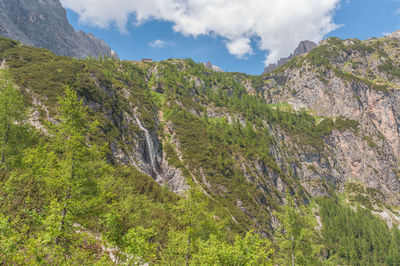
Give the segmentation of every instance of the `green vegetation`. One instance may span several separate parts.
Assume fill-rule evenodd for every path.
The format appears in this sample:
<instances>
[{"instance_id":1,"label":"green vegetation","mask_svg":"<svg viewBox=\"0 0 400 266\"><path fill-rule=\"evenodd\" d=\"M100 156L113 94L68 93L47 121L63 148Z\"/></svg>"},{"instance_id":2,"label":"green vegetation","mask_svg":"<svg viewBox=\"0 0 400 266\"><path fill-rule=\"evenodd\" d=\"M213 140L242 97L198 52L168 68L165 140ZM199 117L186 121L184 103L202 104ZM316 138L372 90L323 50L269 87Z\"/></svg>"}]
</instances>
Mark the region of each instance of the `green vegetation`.
<instances>
[{"instance_id":1,"label":"green vegetation","mask_svg":"<svg viewBox=\"0 0 400 266\"><path fill-rule=\"evenodd\" d=\"M354 75L350 73L342 72L342 71L335 68L333 70L336 76L346 81L350 82L354 82L363 83L370 87L372 89L383 92L388 93L388 88L389 86L385 84L377 84L373 81L370 80L366 78L361 78Z\"/></svg>"},{"instance_id":2,"label":"green vegetation","mask_svg":"<svg viewBox=\"0 0 400 266\"><path fill-rule=\"evenodd\" d=\"M378 68L380 71L385 72L395 77L400 77L400 68L394 64L394 62L386 56L386 59L384 63L378 66Z\"/></svg>"},{"instance_id":3,"label":"green vegetation","mask_svg":"<svg viewBox=\"0 0 400 266\"><path fill-rule=\"evenodd\" d=\"M359 204L370 210L375 210L376 208L380 209L383 205L381 201L383 197L382 193L375 189L371 188L366 188L360 184L353 182L349 182L345 184L346 193L347 197L350 202L353 203Z\"/></svg>"},{"instance_id":4,"label":"green vegetation","mask_svg":"<svg viewBox=\"0 0 400 266\"><path fill-rule=\"evenodd\" d=\"M370 148L374 149L378 149L379 147L374 141L372 137L367 135L364 135L363 138L363 140L367 142L370 147Z\"/></svg>"},{"instance_id":5,"label":"green vegetation","mask_svg":"<svg viewBox=\"0 0 400 266\"><path fill-rule=\"evenodd\" d=\"M323 67L321 66L328 68L330 67L331 63L330 59L338 55L338 51L336 50L332 50L333 48L325 44L317 47L310 51L306 57L306 59L316 66L319 67Z\"/></svg>"},{"instance_id":6,"label":"green vegetation","mask_svg":"<svg viewBox=\"0 0 400 266\"><path fill-rule=\"evenodd\" d=\"M24 104L21 96L17 90L10 81L5 81L0 84L0 139L2 144L0 152L1 152L0 157L0 170L6 170L7 166L11 167L12 163L9 159L9 154L16 151L10 148L10 146L15 146L15 144L22 135L20 135L24 133L20 130L20 126L17 126L16 123L21 123L23 119L25 114L24 110L25 110Z\"/></svg>"},{"instance_id":7,"label":"green vegetation","mask_svg":"<svg viewBox=\"0 0 400 266\"><path fill-rule=\"evenodd\" d=\"M400 262L400 253L399 249L400 239L400 232L397 228L389 229L385 222L378 218L371 215L369 211L358 208L354 210L341 204L337 200L330 198L322 198L317 201L320 208L319 212L323 223L321 234L323 238L323 242L328 262L332 265L398 265Z\"/></svg>"},{"instance_id":8,"label":"green vegetation","mask_svg":"<svg viewBox=\"0 0 400 266\"><path fill-rule=\"evenodd\" d=\"M361 210L355 212L327 199L317 200L323 224L320 230L312 213L318 208L315 203L306 207L309 197L292 168L298 164L293 157L284 162L277 161L277 152L291 154L303 149L313 153L327 151L326 140L334 130L358 132L358 122L341 117L318 117L305 110L295 111L287 103L269 104L265 102L265 82L264 78L237 73L216 73L190 60L171 60L148 64L123 62L109 58L79 60L55 55L45 50L28 47L0 37L0 58L5 59L8 69L2 71L0 78L0 135L1 153L0 180L0 261L5 264L73 264L115 264L104 250L111 249L119 262L134 265L148 263L156 265L301 265L374 263L392 265L398 264L398 231L385 228L382 221ZM163 151L169 164L181 170L191 188L184 196L175 194L135 168L141 150L146 149L143 133L136 124L133 114L138 116L152 136L158 135L160 143L159 156ZM330 65L330 59L344 46L339 39L330 39L327 45L314 50L306 57L319 65ZM356 187L349 196L350 202L372 207L375 203L366 204L368 199L380 197L376 191ZM38 109L41 130L33 129L28 122L28 115ZM284 190L293 192L295 197L283 194L274 183L279 179ZM349 250L343 251L341 239L332 234L337 229ZM302 64L303 60L295 59L286 66L293 68ZM384 242L376 234L380 229L390 241ZM361 213L365 220L360 231L354 224L361 221ZM340 76L353 81L353 75L340 72ZM279 226L272 228L273 220L271 214L278 218ZM49 119L41 104L49 110ZM254 90L245 89L250 84ZM317 171L311 164L309 170ZM31 104L34 98L38 105Z\"/></svg>"},{"instance_id":9,"label":"green vegetation","mask_svg":"<svg viewBox=\"0 0 400 266\"><path fill-rule=\"evenodd\" d=\"M278 243L280 255L282 256L281 261L282 265L316 265L320 263L319 255L320 245L318 245L318 234L315 229L316 225L315 220L311 212L311 208L301 205L298 209L296 206L293 198L288 194L286 197L287 203L281 207L281 210L277 214L279 220L281 224L280 228L277 229L276 238Z\"/></svg>"},{"instance_id":10,"label":"green vegetation","mask_svg":"<svg viewBox=\"0 0 400 266\"><path fill-rule=\"evenodd\" d=\"M379 56L384 59L384 63L378 66L379 71L387 73L392 77L396 77L400 76L399 69L394 62L380 46L373 45L369 45L356 39L348 40L351 42L347 44L338 38L328 38L326 43L315 48L305 57L310 63L317 67L317 73L316 77L324 83L327 84L328 82L322 70L331 70L338 77L346 81L363 83L373 89L387 93L389 88L389 84L380 84L373 80L376 78L367 76L359 77L353 73L349 73L337 68L337 62L334 60L342 60L339 58L353 51L361 52L361 56L366 57L375 53ZM345 65L351 63L353 70L357 69L357 62L348 61Z\"/></svg>"},{"instance_id":11,"label":"green vegetation","mask_svg":"<svg viewBox=\"0 0 400 266\"><path fill-rule=\"evenodd\" d=\"M71 89L67 88L64 96L58 100L59 109L58 124L48 126L51 138L42 137L38 144L24 150L24 159L12 168L1 186L0 232L1 262L23 264L89 264L94 262L111 263L110 259L102 250L101 245L112 245L117 248L119 260L135 264L145 262L166 263L184 261L191 264L213 251L211 244L218 248L221 253L215 255L214 261L236 261L241 264L260 262L269 256L269 242L250 232L244 239L237 235L232 247L229 243L230 233L224 230L224 219L220 216L217 221L214 214L209 212L208 204L203 193L191 191L187 198L178 198L168 192L159 191L154 196L155 189L140 191L130 189L130 182L137 183L138 177L120 182L121 177L131 174L123 170L113 169L105 160L103 149L90 141L98 125L96 121L88 122L87 110ZM97 240L87 228L104 231L104 240ZM161 200L166 200L165 204L161 204ZM136 190L141 187L136 183Z\"/></svg>"}]
</instances>

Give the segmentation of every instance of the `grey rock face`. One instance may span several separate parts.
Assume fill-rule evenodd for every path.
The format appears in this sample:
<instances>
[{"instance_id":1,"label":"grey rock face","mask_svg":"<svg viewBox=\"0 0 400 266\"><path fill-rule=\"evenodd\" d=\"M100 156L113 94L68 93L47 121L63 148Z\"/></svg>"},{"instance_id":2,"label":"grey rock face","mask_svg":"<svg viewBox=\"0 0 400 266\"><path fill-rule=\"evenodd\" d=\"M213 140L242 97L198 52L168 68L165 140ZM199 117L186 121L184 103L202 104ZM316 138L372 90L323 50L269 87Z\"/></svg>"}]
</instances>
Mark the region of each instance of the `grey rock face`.
<instances>
[{"instance_id":1,"label":"grey rock face","mask_svg":"<svg viewBox=\"0 0 400 266\"><path fill-rule=\"evenodd\" d=\"M90 55L95 56L103 55L110 56L115 56L115 54L107 45L104 41L96 38L91 34L87 34L83 32L74 30L67 20L66 13L59 0L0 0L0 35L6 37L17 40L25 44L48 49L59 55L69 56L79 58L84 58Z\"/></svg>"},{"instance_id":2,"label":"grey rock face","mask_svg":"<svg viewBox=\"0 0 400 266\"><path fill-rule=\"evenodd\" d=\"M310 52L310 51L318 45L314 43L314 42L306 40L307 41L301 41L299 45L290 56L286 58L282 58L275 64L271 64L264 69L264 75L265 73L269 73L271 72L277 68L283 65L293 58L300 55Z\"/></svg>"},{"instance_id":3,"label":"grey rock face","mask_svg":"<svg viewBox=\"0 0 400 266\"><path fill-rule=\"evenodd\" d=\"M307 53L317 46L314 42L306 40L307 41L304 41L300 42L299 46L295 49L292 55L293 57L296 56L301 55Z\"/></svg>"},{"instance_id":4,"label":"grey rock face","mask_svg":"<svg viewBox=\"0 0 400 266\"><path fill-rule=\"evenodd\" d=\"M301 169L297 171L304 187L313 195L321 194L315 192L313 176L322 178L338 185L354 180L361 183L367 187L379 190L383 194L386 204L400 205L400 175L398 170L400 166L400 93L399 79L386 71L381 67L386 60L377 56L378 51L360 52L357 48L356 42L351 40L340 41L342 48L331 60L331 67L341 70L335 72L316 66L305 59L302 66L287 69L280 73L273 73L268 76L268 93L272 99L272 103L287 102L295 109L302 109L311 110L316 115L323 117L344 117L359 122L359 132L346 131L342 132L336 131L326 137L324 141L328 148L318 154L327 164L309 154L299 152L295 160L300 163ZM397 32L379 39L389 58L395 62L398 51L394 49L398 46ZM386 89L380 89L360 79L343 77L340 71L351 73L346 77L369 77L368 74L377 80L379 84L387 84ZM377 43L376 39L361 43L371 47ZM331 47L328 40L320 44ZM346 67L356 61L360 63L351 67ZM319 73L323 73L323 77L315 77ZM299 146L298 151L305 150Z\"/></svg>"},{"instance_id":5,"label":"grey rock face","mask_svg":"<svg viewBox=\"0 0 400 266\"><path fill-rule=\"evenodd\" d=\"M398 30L394 32L386 35L386 37L391 38L397 39L400 40L400 30Z\"/></svg>"},{"instance_id":6,"label":"grey rock face","mask_svg":"<svg viewBox=\"0 0 400 266\"><path fill-rule=\"evenodd\" d=\"M210 69L208 70L212 70L218 72L224 72L220 67L212 65L211 62L208 61L207 63L204 63L205 68Z\"/></svg>"}]
</instances>

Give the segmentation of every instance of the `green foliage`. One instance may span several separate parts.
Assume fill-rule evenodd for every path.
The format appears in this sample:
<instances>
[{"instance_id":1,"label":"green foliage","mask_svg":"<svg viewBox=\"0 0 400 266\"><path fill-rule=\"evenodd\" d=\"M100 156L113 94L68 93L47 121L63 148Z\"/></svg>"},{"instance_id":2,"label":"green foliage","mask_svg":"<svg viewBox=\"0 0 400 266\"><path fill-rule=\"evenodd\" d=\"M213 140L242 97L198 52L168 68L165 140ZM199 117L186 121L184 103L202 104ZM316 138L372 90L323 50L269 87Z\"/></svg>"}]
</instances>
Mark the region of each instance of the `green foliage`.
<instances>
[{"instance_id":1,"label":"green foliage","mask_svg":"<svg viewBox=\"0 0 400 266\"><path fill-rule=\"evenodd\" d=\"M303 205L296 207L293 197L287 194L286 199L286 204L281 207L280 211L276 213L280 223L280 228L278 229L275 237L278 243L279 249L278 251L284 265L316 265L320 264L319 258L319 254L321 246L317 244L318 242L318 235L315 230L316 224L310 208Z\"/></svg>"},{"instance_id":2,"label":"green foliage","mask_svg":"<svg viewBox=\"0 0 400 266\"><path fill-rule=\"evenodd\" d=\"M339 117L339 118L335 120L335 129L342 131L347 129L351 130L355 133L358 133L359 129L359 122L354 120L349 119L347 118Z\"/></svg>"},{"instance_id":3,"label":"green foliage","mask_svg":"<svg viewBox=\"0 0 400 266\"><path fill-rule=\"evenodd\" d=\"M65 96L59 99L59 109L60 115L56 118L60 121L55 125L51 125L49 129L53 137L46 146L47 151L45 159L48 163L43 170L44 180L48 188L48 193L58 201L63 207L61 224L64 225L64 218L67 221L75 217L81 216L84 220L90 212L92 215L98 212L101 205L96 197L99 193L99 182L96 180L106 180L110 170L109 166L105 162L103 148L99 147L94 143L88 143L87 139L94 133L98 125L97 121L88 123L87 110L80 99L79 101L76 93L67 87L65 91ZM70 218L66 217L71 214Z\"/></svg>"},{"instance_id":4,"label":"green foliage","mask_svg":"<svg viewBox=\"0 0 400 266\"><path fill-rule=\"evenodd\" d=\"M18 253L18 243L24 238L19 231L15 230L15 225L10 221L8 217L4 217L4 215L0 214L0 258L1 262L6 264L10 264L17 261L21 263L18 258L19 254Z\"/></svg>"},{"instance_id":5,"label":"green foliage","mask_svg":"<svg viewBox=\"0 0 400 266\"><path fill-rule=\"evenodd\" d=\"M306 57L307 60L313 64L318 67L324 67L331 70L335 61L341 54L349 53L355 50L362 54L360 56L366 56L375 52L374 48L356 39L350 39L350 43L346 43L342 40L335 37L331 37L326 40L326 44L320 45L312 50Z\"/></svg>"},{"instance_id":6,"label":"green foliage","mask_svg":"<svg viewBox=\"0 0 400 266\"><path fill-rule=\"evenodd\" d=\"M232 243L227 242L222 233L225 226L222 220L214 214L208 212L203 200L204 194L197 190L192 190L188 193L188 197L179 204L177 210L182 218L183 231L170 231L168 237L168 244L165 250L161 254L161 264L178 265L186 264L187 265L272 265L274 251L270 247L271 243L266 239L250 231L243 237L236 235Z\"/></svg>"},{"instance_id":7,"label":"green foliage","mask_svg":"<svg viewBox=\"0 0 400 266\"><path fill-rule=\"evenodd\" d=\"M196 265L274 265L271 256L273 254L274 250L270 248L271 244L269 241L255 234L251 231L249 231L244 238L238 236L236 237L233 245L231 245L218 241L216 237L212 235L207 241L198 240L197 244L199 252L193 256L193 260L191 264Z\"/></svg>"},{"instance_id":8,"label":"green foliage","mask_svg":"<svg viewBox=\"0 0 400 266\"><path fill-rule=\"evenodd\" d=\"M370 210L375 210L376 206L378 207L382 205L382 201L383 197L382 193L378 190L373 188L366 188L360 184L352 182L349 182L345 184L345 189L348 200L352 203L360 204L362 206Z\"/></svg>"},{"instance_id":9,"label":"green foliage","mask_svg":"<svg viewBox=\"0 0 400 266\"><path fill-rule=\"evenodd\" d=\"M327 39L328 44L331 44L329 45L334 46L338 48L342 48L343 49L345 47L343 42L340 38L336 37L331 37Z\"/></svg>"},{"instance_id":10,"label":"green foliage","mask_svg":"<svg viewBox=\"0 0 400 266\"><path fill-rule=\"evenodd\" d=\"M125 248L124 249L127 258L125 259L129 264L134 265L143 264L143 263L152 261L155 259L156 249L155 244L151 243L150 239L156 235L152 229L145 229L140 226L136 228L131 228L124 236L122 240L124 243Z\"/></svg>"},{"instance_id":11,"label":"green foliage","mask_svg":"<svg viewBox=\"0 0 400 266\"><path fill-rule=\"evenodd\" d=\"M400 77L400 68L396 65L394 61L392 60L386 55L385 57L384 55L385 61L384 63L378 66L378 70L386 73L394 77Z\"/></svg>"},{"instance_id":12,"label":"green foliage","mask_svg":"<svg viewBox=\"0 0 400 266\"><path fill-rule=\"evenodd\" d=\"M372 137L367 135L364 135L363 138L363 140L367 142L367 143L370 147L370 148L374 149L378 149L379 147L374 141Z\"/></svg>"},{"instance_id":13,"label":"green foliage","mask_svg":"<svg viewBox=\"0 0 400 266\"><path fill-rule=\"evenodd\" d=\"M270 105L265 102L265 80L262 76L253 77L238 73L216 73L191 60L172 60L151 64L123 62L108 58L79 60L66 57L59 57L45 50L28 47L0 37L0 57L6 60L10 75L2 85L0 93L0 140L6 144L5 166L1 168L2 180L0 184L0 260L8 264L112 264L103 247L113 248L119 262L128 264L197 265L266 265L291 261L292 244L296 265L319 265L320 240L315 233L310 207L296 206L291 198L278 214L282 225L276 237L279 254L275 255L270 242L263 236L270 235L270 211L277 207L276 201L281 195L269 179L248 170L257 167L267 176L278 177L289 187L297 187L298 193L302 193L300 182L296 183L292 170L284 165L279 167L273 156L277 143L272 133L282 130L296 143L317 150L325 149L324 139L334 130L351 130L358 133L358 122L339 117L335 119L316 117L305 111L296 112L287 104ZM133 166L122 166L106 147L110 146L114 152L120 149L128 155L134 154L131 148L140 146L137 129L132 121L132 113L138 114L148 130L159 135L169 164L182 170L187 182L193 187L196 181L205 185L180 196L159 185L150 177L140 172ZM30 103L32 96L38 97L49 110L56 122L51 124L43 114L40 121L45 126L46 134L26 128L23 102ZM316 48L306 57L329 70L331 60L343 47L342 40L330 39L329 45ZM385 245L388 255L377 262L396 266L399 262L396 245ZM328 233L325 247L329 260L347 264L349 260L331 247ZM392 243L399 243L398 230L386 235ZM4 140L6 125L7 120L13 134L8 142ZM290 68L302 65L302 60L295 59L284 66ZM29 90L21 96L12 83ZM338 73L346 80L358 79L345 73ZM367 190L368 198L379 195ZM250 83L255 91L244 88ZM248 229L256 229L259 234Z\"/></svg>"},{"instance_id":14,"label":"green foliage","mask_svg":"<svg viewBox=\"0 0 400 266\"><path fill-rule=\"evenodd\" d=\"M237 87L232 92L220 90L216 92L208 91L208 97L218 105L228 106L233 109L234 113L240 112L250 123L265 130L265 123L278 126L286 131L286 133L292 135L300 144L309 145L314 148L319 149L324 147L323 137L331 133L333 129L342 130L350 129L357 132L358 122L340 117L337 122L333 122L332 119L326 118L317 124L317 118L304 111L296 112L287 105L282 105L273 106L268 104L260 97L248 95L241 85L236 84ZM251 136L246 137L251 138Z\"/></svg>"},{"instance_id":15,"label":"green foliage","mask_svg":"<svg viewBox=\"0 0 400 266\"><path fill-rule=\"evenodd\" d=\"M162 94L157 92L151 91L150 93L153 99L156 106L161 109L165 103L166 99L165 101L165 95Z\"/></svg>"},{"instance_id":16,"label":"green foliage","mask_svg":"<svg viewBox=\"0 0 400 266\"><path fill-rule=\"evenodd\" d=\"M372 81L366 78L361 78L354 75L353 74L344 72L335 68L333 70L335 74L335 75L344 80L350 82L354 82L363 83L375 90L385 92L387 93L388 91L388 85L384 84L379 85Z\"/></svg>"},{"instance_id":17,"label":"green foliage","mask_svg":"<svg viewBox=\"0 0 400 266\"><path fill-rule=\"evenodd\" d=\"M5 167L8 160L9 159L8 155L11 153L15 153L15 148L19 147L19 145L16 145L20 137L22 137L23 131L23 127L21 124L25 118L25 107L23 102L22 97L19 92L11 82L2 79L0 82L0 145L1 143L0 150L0 170ZM11 145L14 149L10 149Z\"/></svg>"},{"instance_id":18,"label":"green foliage","mask_svg":"<svg viewBox=\"0 0 400 266\"><path fill-rule=\"evenodd\" d=\"M238 199L230 197L234 195L247 204L249 208L249 212L256 214L265 213L259 202L266 202L271 200L251 186L246 186L246 182L240 171L234 161L234 154L239 154L262 161L273 169L279 170L275 163L270 157L268 153L268 146L270 139L266 131L256 132L249 124L244 127L237 122L233 125L224 120L214 122L197 117L186 111L174 107L165 117L172 122L181 146L180 147L183 153L183 159L189 163L189 167L193 169L197 169L201 168L213 185L213 189L220 189L221 185L226 187L234 194L226 195L227 199L219 199L225 204L229 204L229 208L235 212L233 216L244 224L249 223L246 217L242 212L238 211L230 204ZM264 222L268 219L266 215L260 222ZM263 145L257 145L260 140Z\"/></svg>"},{"instance_id":19,"label":"green foliage","mask_svg":"<svg viewBox=\"0 0 400 266\"><path fill-rule=\"evenodd\" d=\"M78 233L70 231L70 237L67 245L63 243L58 244L54 242L54 238L65 236L65 232L60 231L60 206L54 201L49 207L49 211L45 210L42 214L36 216L36 224L30 224L25 220L18 217L6 217L0 213L0 259L2 263L23 265L30 264L38 265L47 264L66 265L91 264L96 262L109 264L110 260L106 255L99 251L100 249L99 245L93 237L84 232Z\"/></svg>"},{"instance_id":20,"label":"green foliage","mask_svg":"<svg viewBox=\"0 0 400 266\"><path fill-rule=\"evenodd\" d=\"M284 64L280 66L276 69L272 71L269 75L278 74L280 74L284 72L288 69L293 69L298 68L302 66L302 60L297 57L295 57L293 58Z\"/></svg>"},{"instance_id":21,"label":"green foliage","mask_svg":"<svg viewBox=\"0 0 400 266\"><path fill-rule=\"evenodd\" d=\"M320 213L323 225L321 233L323 237L324 246L327 258L336 264L359 265L394 265L399 262L400 256L400 252L398 248L399 239L399 231L395 229L390 230L385 222L379 218L372 215L369 211L358 208L355 211L348 207L344 206L334 199L328 198L321 198L317 201L320 208Z\"/></svg>"},{"instance_id":22,"label":"green foliage","mask_svg":"<svg viewBox=\"0 0 400 266\"><path fill-rule=\"evenodd\" d=\"M104 164L102 151L94 144L88 145L86 141L87 133L94 129L96 124L87 128L86 119L86 113L81 101L78 101L76 94L67 88L65 97L60 100L60 113L58 125L48 126L52 136L48 142L40 142L36 147L24 150L24 156L19 165L14 165L1 188L1 195L7 204L2 204L1 213L5 211L14 216L15 224L8 225L15 228L22 227L27 237L14 245L17 256L10 260L14 263L41 263L60 264L65 263L66 257L73 265L93 261L101 261L102 255L95 249L85 247L92 240L80 233L76 233L73 224L78 222L87 225L94 221L87 218L99 215L101 196L97 189L108 167ZM33 239L28 241L29 237Z\"/></svg>"},{"instance_id":23,"label":"green foliage","mask_svg":"<svg viewBox=\"0 0 400 266\"><path fill-rule=\"evenodd\" d=\"M326 45L321 45L317 47L310 51L306 57L306 59L316 66L319 67L324 66L322 67L330 68L331 64L330 59L338 54L337 51L332 51L332 48L325 44Z\"/></svg>"},{"instance_id":24,"label":"green foliage","mask_svg":"<svg viewBox=\"0 0 400 266\"><path fill-rule=\"evenodd\" d=\"M372 47L361 41L357 39L353 39L351 40L355 43L348 48L353 49L354 49L361 53L364 56L371 54L376 51L375 50L374 47Z\"/></svg>"}]
</instances>

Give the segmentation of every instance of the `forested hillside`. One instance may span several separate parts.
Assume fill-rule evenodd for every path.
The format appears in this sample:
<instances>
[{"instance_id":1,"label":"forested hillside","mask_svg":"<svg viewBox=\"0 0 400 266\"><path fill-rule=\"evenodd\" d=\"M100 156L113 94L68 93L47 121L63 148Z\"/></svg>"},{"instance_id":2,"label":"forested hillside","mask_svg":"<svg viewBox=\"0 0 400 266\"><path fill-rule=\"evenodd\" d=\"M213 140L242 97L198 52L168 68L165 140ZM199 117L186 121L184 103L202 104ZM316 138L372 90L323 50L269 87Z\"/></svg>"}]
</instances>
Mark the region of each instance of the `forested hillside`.
<instances>
[{"instance_id":1,"label":"forested hillside","mask_svg":"<svg viewBox=\"0 0 400 266\"><path fill-rule=\"evenodd\" d=\"M0 138L1 144L0 193L0 260L5 264L127 264L200 265L298 265L341 264L396 265L400 264L399 201L399 151L397 136L399 131L398 68L393 58L397 58L399 40L388 38L361 42L330 39L307 54L293 59L273 72L262 76L215 72L189 59L149 63L122 61L111 58L90 58L83 60L57 56L46 50L29 47L12 40L0 38Z\"/></svg>"}]
</instances>

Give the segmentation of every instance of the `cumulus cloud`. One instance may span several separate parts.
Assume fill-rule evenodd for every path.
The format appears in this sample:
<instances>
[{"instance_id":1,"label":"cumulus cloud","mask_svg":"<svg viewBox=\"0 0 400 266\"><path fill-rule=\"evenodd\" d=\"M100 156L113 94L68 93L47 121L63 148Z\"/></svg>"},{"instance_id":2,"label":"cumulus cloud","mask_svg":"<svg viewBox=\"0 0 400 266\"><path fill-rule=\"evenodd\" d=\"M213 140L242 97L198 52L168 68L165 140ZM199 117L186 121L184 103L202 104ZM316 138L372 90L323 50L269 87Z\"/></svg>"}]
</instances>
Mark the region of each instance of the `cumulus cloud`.
<instances>
[{"instance_id":1,"label":"cumulus cloud","mask_svg":"<svg viewBox=\"0 0 400 266\"><path fill-rule=\"evenodd\" d=\"M145 0L60 0L64 6L78 13L80 17L80 22L99 27L107 27L111 25L116 25L122 33L127 31L127 22L132 21L136 26L150 20L157 20L173 22L173 30L187 36L210 35L219 36L225 39L226 47L230 53L240 58L245 58L253 53L254 49L259 49L268 52L265 63L275 62L281 57L286 56L291 53L301 40L320 41L324 36L338 27L332 20L333 14L340 4L340 0ZM253 47L255 42L258 47Z\"/></svg>"},{"instance_id":2,"label":"cumulus cloud","mask_svg":"<svg viewBox=\"0 0 400 266\"><path fill-rule=\"evenodd\" d=\"M148 43L149 46L155 48L164 48L166 47L175 45L175 43L171 41L167 41L158 39Z\"/></svg>"},{"instance_id":3,"label":"cumulus cloud","mask_svg":"<svg viewBox=\"0 0 400 266\"><path fill-rule=\"evenodd\" d=\"M230 53L237 56L239 58L243 58L253 53L253 50L250 44L250 39L246 38L240 38L232 41L228 41L226 45Z\"/></svg>"}]
</instances>

